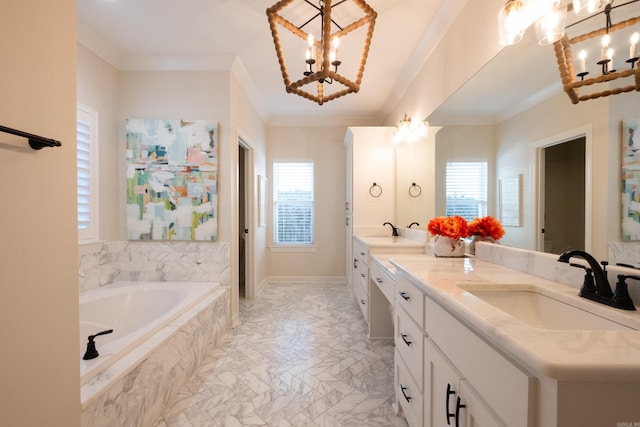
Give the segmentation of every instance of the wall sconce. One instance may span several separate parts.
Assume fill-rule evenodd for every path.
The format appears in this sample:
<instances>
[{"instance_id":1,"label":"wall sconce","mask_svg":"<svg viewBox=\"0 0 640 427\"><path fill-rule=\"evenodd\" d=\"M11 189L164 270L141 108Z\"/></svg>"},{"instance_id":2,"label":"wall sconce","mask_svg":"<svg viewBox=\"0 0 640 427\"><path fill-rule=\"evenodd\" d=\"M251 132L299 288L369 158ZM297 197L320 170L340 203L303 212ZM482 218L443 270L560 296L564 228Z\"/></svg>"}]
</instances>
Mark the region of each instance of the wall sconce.
<instances>
[{"instance_id":1,"label":"wall sconce","mask_svg":"<svg viewBox=\"0 0 640 427\"><path fill-rule=\"evenodd\" d=\"M429 124L427 121L415 122L406 114L405 114L403 119L397 124L393 139L394 144L398 144L403 142L412 143L424 137L428 134L428 128Z\"/></svg>"}]
</instances>

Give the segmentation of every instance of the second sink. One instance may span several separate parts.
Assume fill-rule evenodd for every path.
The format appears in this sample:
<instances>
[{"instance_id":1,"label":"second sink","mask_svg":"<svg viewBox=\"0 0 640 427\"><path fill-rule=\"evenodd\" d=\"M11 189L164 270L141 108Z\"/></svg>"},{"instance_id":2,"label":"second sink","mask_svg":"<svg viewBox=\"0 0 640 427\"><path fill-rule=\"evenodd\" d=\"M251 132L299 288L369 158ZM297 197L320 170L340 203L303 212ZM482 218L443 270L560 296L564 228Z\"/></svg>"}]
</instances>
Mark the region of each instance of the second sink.
<instances>
[{"instance_id":1,"label":"second sink","mask_svg":"<svg viewBox=\"0 0 640 427\"><path fill-rule=\"evenodd\" d=\"M555 330L622 330L631 331L635 329L577 307L544 294L537 292L533 289L518 289L508 285L505 289L483 289L481 287L458 285L474 296L488 303L515 318L531 326L542 329Z\"/></svg>"}]
</instances>

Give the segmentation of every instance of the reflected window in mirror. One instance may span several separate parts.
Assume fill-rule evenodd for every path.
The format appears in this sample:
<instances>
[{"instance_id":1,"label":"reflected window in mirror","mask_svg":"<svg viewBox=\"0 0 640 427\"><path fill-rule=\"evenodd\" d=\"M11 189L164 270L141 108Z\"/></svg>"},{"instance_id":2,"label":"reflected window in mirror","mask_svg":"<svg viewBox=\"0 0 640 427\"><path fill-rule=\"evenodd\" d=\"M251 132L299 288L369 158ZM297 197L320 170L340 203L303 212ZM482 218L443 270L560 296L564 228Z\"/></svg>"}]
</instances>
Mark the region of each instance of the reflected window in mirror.
<instances>
[{"instance_id":1,"label":"reflected window in mirror","mask_svg":"<svg viewBox=\"0 0 640 427\"><path fill-rule=\"evenodd\" d=\"M485 161L449 161L446 165L446 215L451 216L458 215L470 221L478 217L482 217L487 215L488 182L488 163Z\"/></svg>"}]
</instances>

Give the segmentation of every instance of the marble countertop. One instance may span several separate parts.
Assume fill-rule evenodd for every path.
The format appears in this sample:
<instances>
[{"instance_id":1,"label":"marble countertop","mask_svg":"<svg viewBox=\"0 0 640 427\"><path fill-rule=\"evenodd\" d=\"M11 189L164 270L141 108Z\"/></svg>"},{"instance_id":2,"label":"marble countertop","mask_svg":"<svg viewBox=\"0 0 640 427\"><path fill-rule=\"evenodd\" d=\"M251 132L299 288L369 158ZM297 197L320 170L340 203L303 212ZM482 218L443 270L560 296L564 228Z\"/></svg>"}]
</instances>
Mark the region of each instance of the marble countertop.
<instances>
[{"instance_id":1,"label":"marble countertop","mask_svg":"<svg viewBox=\"0 0 640 427\"><path fill-rule=\"evenodd\" d=\"M393 267L414 279L426 294L482 337L518 363L535 373L559 380L575 381L640 381L640 312L615 309L578 297L575 288L471 257L463 258L437 258L430 255L407 254L375 255L382 266ZM473 285L474 287L504 285L532 285L576 300L572 304L635 329L627 331L597 330L548 330L531 326L505 313L461 288L459 284Z\"/></svg>"},{"instance_id":2,"label":"marble countertop","mask_svg":"<svg viewBox=\"0 0 640 427\"><path fill-rule=\"evenodd\" d=\"M396 236L398 237L391 236L369 235L355 235L354 237L363 243L371 247L401 248L419 248L424 247L425 243L402 236Z\"/></svg>"}]
</instances>

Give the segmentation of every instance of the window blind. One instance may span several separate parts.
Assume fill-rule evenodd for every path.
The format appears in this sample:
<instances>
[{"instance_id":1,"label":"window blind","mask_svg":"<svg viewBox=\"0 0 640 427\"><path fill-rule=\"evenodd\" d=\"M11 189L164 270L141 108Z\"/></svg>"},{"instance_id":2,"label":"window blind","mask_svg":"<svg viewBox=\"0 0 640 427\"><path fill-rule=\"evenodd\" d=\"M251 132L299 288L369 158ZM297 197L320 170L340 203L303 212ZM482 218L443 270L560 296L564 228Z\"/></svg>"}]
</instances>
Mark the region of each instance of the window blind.
<instances>
[{"instance_id":1,"label":"window blind","mask_svg":"<svg viewBox=\"0 0 640 427\"><path fill-rule=\"evenodd\" d=\"M98 113L86 107L78 106L76 123L77 155L77 217L79 241L93 241L98 239L97 187L98 179L97 151L98 145L97 129L98 125Z\"/></svg>"},{"instance_id":2,"label":"window blind","mask_svg":"<svg viewBox=\"0 0 640 427\"><path fill-rule=\"evenodd\" d=\"M487 216L487 162L475 162L466 161L462 162L447 162L446 169L446 216L458 215L470 221L477 217Z\"/></svg>"},{"instance_id":3,"label":"window blind","mask_svg":"<svg viewBox=\"0 0 640 427\"><path fill-rule=\"evenodd\" d=\"M314 240L314 162L278 162L273 164L274 235L274 244L292 245L312 244Z\"/></svg>"}]
</instances>

